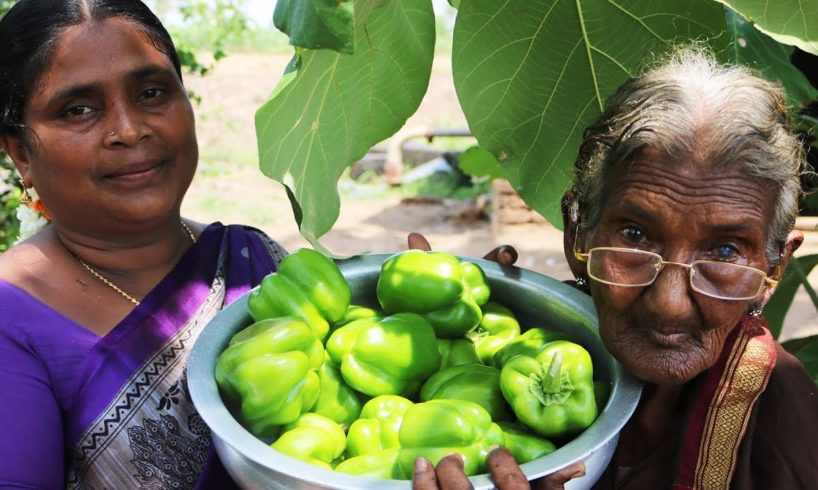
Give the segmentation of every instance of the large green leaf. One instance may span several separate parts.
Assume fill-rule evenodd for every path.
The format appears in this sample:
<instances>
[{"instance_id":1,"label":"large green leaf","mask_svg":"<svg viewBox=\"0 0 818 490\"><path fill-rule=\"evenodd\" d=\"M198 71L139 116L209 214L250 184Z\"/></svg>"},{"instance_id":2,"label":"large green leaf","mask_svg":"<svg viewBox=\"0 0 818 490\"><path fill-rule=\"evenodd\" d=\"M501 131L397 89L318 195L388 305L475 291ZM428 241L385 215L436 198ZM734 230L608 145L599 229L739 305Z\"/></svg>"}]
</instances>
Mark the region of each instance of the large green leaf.
<instances>
[{"instance_id":1,"label":"large green leaf","mask_svg":"<svg viewBox=\"0 0 818 490\"><path fill-rule=\"evenodd\" d=\"M329 230L338 217L340 202L337 190L337 180L346 167L363 157L370 147L394 134L417 108L426 90L431 72L434 46L435 24L431 0L355 0L355 53L350 55L327 50L301 50L300 63L290 63L296 69L255 115L261 169L267 175L288 187L302 235L316 247L318 238Z\"/></svg>"},{"instance_id":2,"label":"large green leaf","mask_svg":"<svg viewBox=\"0 0 818 490\"><path fill-rule=\"evenodd\" d=\"M782 345L787 351L796 356L810 374L817 385L818 383L818 335L807 337L794 339L784 342Z\"/></svg>"},{"instance_id":3,"label":"large green leaf","mask_svg":"<svg viewBox=\"0 0 818 490\"><path fill-rule=\"evenodd\" d=\"M780 42L798 47L814 54L818 54L818 3L814 0L716 0L728 6L756 24L756 27Z\"/></svg>"},{"instance_id":4,"label":"large green leaf","mask_svg":"<svg viewBox=\"0 0 818 490\"><path fill-rule=\"evenodd\" d=\"M791 261L778 285L776 291L764 309L764 314L774 338L778 338L780 334L787 313L799 288L805 281L805 277L818 263L818 254L814 254L795 258ZM801 269L800 273L797 269Z\"/></svg>"},{"instance_id":5,"label":"large green leaf","mask_svg":"<svg viewBox=\"0 0 818 490\"><path fill-rule=\"evenodd\" d=\"M570 172L584 128L600 114L605 100L623 81L639 70L647 52L663 52L674 43L694 38L709 39L718 50L726 50L724 8L711 0L678 0L661 2L640 0L607 1L603 0L469 0L461 3L454 30L453 49L453 71L455 86L470 128L482 147L494 153L505 167L510 181L528 204L557 226L561 226L560 199L570 180Z\"/></svg>"},{"instance_id":6,"label":"large green leaf","mask_svg":"<svg viewBox=\"0 0 818 490\"><path fill-rule=\"evenodd\" d=\"M354 2L350 0L277 0L273 16L274 26L289 36L290 44L295 46L313 49L330 49L346 53L354 53L354 29L353 18Z\"/></svg>"},{"instance_id":7,"label":"large green leaf","mask_svg":"<svg viewBox=\"0 0 818 490\"><path fill-rule=\"evenodd\" d=\"M782 44L761 32L743 17L728 8L726 14L728 32L732 40L729 51L730 61L750 66L758 70L768 79L780 82L786 90L791 108L795 111L799 110L817 97L818 93L803 73L791 63L790 58L795 48L789 45Z\"/></svg>"}]
</instances>

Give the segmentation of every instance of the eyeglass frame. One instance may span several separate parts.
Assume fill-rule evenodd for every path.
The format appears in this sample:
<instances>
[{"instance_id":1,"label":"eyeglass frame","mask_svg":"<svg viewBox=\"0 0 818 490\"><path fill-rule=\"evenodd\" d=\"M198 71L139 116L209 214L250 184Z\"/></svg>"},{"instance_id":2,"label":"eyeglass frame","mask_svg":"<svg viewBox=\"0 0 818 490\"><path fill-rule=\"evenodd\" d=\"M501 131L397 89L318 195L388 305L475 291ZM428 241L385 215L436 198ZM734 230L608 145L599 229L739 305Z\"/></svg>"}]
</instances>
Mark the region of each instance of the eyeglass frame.
<instances>
[{"instance_id":1,"label":"eyeglass frame","mask_svg":"<svg viewBox=\"0 0 818 490\"><path fill-rule=\"evenodd\" d=\"M656 253L643 250L620 247L594 247L583 253L578 250L575 245L574 252L576 259L586 263L586 270L590 278L600 283L623 287L645 287L653 284L656 280L661 272L667 264L679 266L688 270L689 283L692 290L709 297L722 300L733 301L743 301L753 299L760 295L765 284L773 288L777 287L779 280L773 279L763 270L747 266L717 261L697 259L688 264L664 260L662 256ZM590 255L593 250L602 250L621 251L631 253L638 253L657 257L659 261L659 266L656 270L656 273L651 281L643 284L620 284L602 280L593 276L590 271ZM693 284L693 266L698 263L710 263L723 264L744 269L756 271L762 274L764 280L759 286L758 290L754 296L748 297L734 298L718 296L702 291ZM780 265L776 266L775 276L780 275Z\"/></svg>"}]
</instances>

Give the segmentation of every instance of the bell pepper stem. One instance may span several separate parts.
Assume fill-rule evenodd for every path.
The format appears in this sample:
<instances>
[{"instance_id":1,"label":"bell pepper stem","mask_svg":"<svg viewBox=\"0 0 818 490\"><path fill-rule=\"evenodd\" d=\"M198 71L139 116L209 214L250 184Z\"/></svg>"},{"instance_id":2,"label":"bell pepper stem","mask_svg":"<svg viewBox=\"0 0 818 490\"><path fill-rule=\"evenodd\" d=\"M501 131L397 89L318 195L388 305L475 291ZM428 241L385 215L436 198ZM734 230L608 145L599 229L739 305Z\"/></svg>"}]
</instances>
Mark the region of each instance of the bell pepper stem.
<instances>
[{"instance_id":1,"label":"bell pepper stem","mask_svg":"<svg viewBox=\"0 0 818 490\"><path fill-rule=\"evenodd\" d=\"M547 406L555 404L563 404L570 396L574 389L567 371L563 369L563 357L561 352L556 351L546 369L545 363L541 365L539 371L529 374L529 390L539 401L542 405Z\"/></svg>"},{"instance_id":2,"label":"bell pepper stem","mask_svg":"<svg viewBox=\"0 0 818 490\"><path fill-rule=\"evenodd\" d=\"M553 355L547 372L542 381L543 393L559 393L562 389L561 371L563 362L563 357L561 352L557 351Z\"/></svg>"}]
</instances>

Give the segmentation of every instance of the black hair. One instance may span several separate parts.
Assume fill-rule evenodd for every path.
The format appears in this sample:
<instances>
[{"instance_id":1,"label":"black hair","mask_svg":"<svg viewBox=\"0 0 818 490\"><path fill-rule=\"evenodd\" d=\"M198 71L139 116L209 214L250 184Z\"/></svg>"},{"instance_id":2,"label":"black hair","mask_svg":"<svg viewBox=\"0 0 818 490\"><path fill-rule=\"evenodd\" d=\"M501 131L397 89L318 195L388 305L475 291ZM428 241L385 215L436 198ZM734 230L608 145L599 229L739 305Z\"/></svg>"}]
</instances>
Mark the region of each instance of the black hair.
<instances>
[{"instance_id":1,"label":"black hair","mask_svg":"<svg viewBox=\"0 0 818 490\"><path fill-rule=\"evenodd\" d=\"M132 22L143 31L159 51L167 55L173 64L178 75L182 79L180 61L171 37L154 13L141 0L19 0L0 21L0 133L23 137L23 119L25 108L31 93L47 67L57 41L66 28L89 21L98 21L110 18L122 18Z\"/></svg>"}]
</instances>

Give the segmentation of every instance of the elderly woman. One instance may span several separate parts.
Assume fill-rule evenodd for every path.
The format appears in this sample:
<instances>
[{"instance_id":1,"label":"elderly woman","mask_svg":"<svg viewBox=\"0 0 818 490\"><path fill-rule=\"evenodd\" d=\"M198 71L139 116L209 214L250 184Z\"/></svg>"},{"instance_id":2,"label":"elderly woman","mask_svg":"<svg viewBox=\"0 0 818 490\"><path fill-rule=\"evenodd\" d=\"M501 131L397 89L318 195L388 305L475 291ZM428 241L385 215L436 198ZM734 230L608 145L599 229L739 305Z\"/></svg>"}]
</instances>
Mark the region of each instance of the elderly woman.
<instances>
[{"instance_id":1,"label":"elderly woman","mask_svg":"<svg viewBox=\"0 0 818 490\"><path fill-rule=\"evenodd\" d=\"M611 98L599 120L588 128L576 162L574 188L564 197L565 253L578 285L590 293L598 313L601 338L608 349L625 368L646 383L638 408L623 430L612 462L595 488L640 489L677 488L815 488L818 478L818 389L802 366L772 339L761 312L803 236L793 229L800 195L799 176L805 163L798 142L789 130L782 90L742 68L721 66L695 49L679 50L669 61L629 81ZM414 488L455 488L464 478L453 458L438 465L437 482L431 465L420 460ZM500 488L505 490L528 487L508 454L498 450L489 457ZM583 470L575 466L539 482L540 488L557 488Z\"/></svg>"},{"instance_id":2,"label":"elderly woman","mask_svg":"<svg viewBox=\"0 0 818 490\"><path fill-rule=\"evenodd\" d=\"M185 385L185 367L189 349L203 327L221 308L273 271L284 250L260 232L240 226L202 225L180 218L180 205L196 170L198 153L193 114L181 79L180 64L171 39L156 17L138 0L21 0L0 22L0 140L20 173L24 189L35 188L51 217L51 226L0 256L0 487L192 488L204 473L213 476L218 466L209 454L210 434L192 407Z\"/></svg>"}]
</instances>

